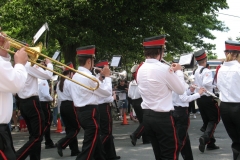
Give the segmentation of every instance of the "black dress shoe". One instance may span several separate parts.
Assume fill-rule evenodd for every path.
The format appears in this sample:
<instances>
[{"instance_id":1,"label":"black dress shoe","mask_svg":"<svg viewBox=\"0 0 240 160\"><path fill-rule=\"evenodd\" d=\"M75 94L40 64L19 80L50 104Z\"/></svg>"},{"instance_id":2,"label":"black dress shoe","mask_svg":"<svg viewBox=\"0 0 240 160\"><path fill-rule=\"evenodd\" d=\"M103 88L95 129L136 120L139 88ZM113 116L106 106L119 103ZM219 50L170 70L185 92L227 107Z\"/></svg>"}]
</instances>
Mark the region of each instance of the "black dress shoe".
<instances>
[{"instance_id":1,"label":"black dress shoe","mask_svg":"<svg viewBox=\"0 0 240 160\"><path fill-rule=\"evenodd\" d=\"M211 144L207 145L207 150L211 150L220 149L220 147L215 145L216 144Z\"/></svg>"},{"instance_id":2,"label":"black dress shoe","mask_svg":"<svg viewBox=\"0 0 240 160\"><path fill-rule=\"evenodd\" d=\"M54 145L57 147L57 151L60 157L61 156L62 158L63 154L62 149L60 145L57 143Z\"/></svg>"},{"instance_id":3,"label":"black dress shoe","mask_svg":"<svg viewBox=\"0 0 240 160\"><path fill-rule=\"evenodd\" d=\"M133 134L130 135L131 141L131 142L133 145L134 147L136 145L137 139Z\"/></svg>"},{"instance_id":4,"label":"black dress shoe","mask_svg":"<svg viewBox=\"0 0 240 160\"><path fill-rule=\"evenodd\" d=\"M205 139L202 137L200 137L199 140L200 144L199 145L199 150L202 152L206 151L205 150Z\"/></svg>"},{"instance_id":5,"label":"black dress shoe","mask_svg":"<svg viewBox=\"0 0 240 160\"><path fill-rule=\"evenodd\" d=\"M114 160L122 158L120 156L116 156L112 158L107 159L110 160Z\"/></svg>"},{"instance_id":6,"label":"black dress shoe","mask_svg":"<svg viewBox=\"0 0 240 160\"><path fill-rule=\"evenodd\" d=\"M76 156L82 152L78 151L76 152L71 152L71 156Z\"/></svg>"},{"instance_id":7,"label":"black dress shoe","mask_svg":"<svg viewBox=\"0 0 240 160\"><path fill-rule=\"evenodd\" d=\"M205 127L201 127L200 131L205 132L206 128Z\"/></svg>"},{"instance_id":8,"label":"black dress shoe","mask_svg":"<svg viewBox=\"0 0 240 160\"><path fill-rule=\"evenodd\" d=\"M57 147L53 144L49 144L51 145L45 145L45 149L49 149Z\"/></svg>"}]
</instances>

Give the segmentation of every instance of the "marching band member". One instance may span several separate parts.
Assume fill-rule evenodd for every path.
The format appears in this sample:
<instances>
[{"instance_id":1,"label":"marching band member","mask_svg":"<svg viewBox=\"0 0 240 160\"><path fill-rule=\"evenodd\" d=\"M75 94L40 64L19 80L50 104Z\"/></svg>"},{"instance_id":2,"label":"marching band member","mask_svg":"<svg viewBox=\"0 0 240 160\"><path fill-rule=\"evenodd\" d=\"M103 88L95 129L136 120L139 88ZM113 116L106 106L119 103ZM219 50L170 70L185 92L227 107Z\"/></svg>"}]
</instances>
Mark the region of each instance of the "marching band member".
<instances>
[{"instance_id":1,"label":"marching band member","mask_svg":"<svg viewBox=\"0 0 240 160\"><path fill-rule=\"evenodd\" d=\"M128 96L131 98L132 102L132 106L135 112L139 122L139 125L137 129L130 135L131 140L131 144L132 142L133 146L135 146L137 141L141 136L142 138L142 140L143 144L147 144L150 143L148 139L146 134L144 132L144 126L142 122L143 120L143 111L141 107L142 99L138 89L138 85L136 79L137 72L136 72L139 66L140 65L134 65L131 69L133 80L130 82L128 92Z\"/></svg>"},{"instance_id":2,"label":"marching band member","mask_svg":"<svg viewBox=\"0 0 240 160\"><path fill-rule=\"evenodd\" d=\"M174 109L172 102L172 90L178 94L184 94L185 89L176 73L181 72L181 66L175 63L171 65L170 70L168 65L161 63L160 61L164 53L165 37L164 35L149 38L145 38L143 43L146 60L138 70L137 79L140 94L143 100L141 106L143 110L143 125L144 125L146 134L150 136L150 140L152 145L156 160L163 159L170 159L177 160L178 156L177 139L176 130L173 117L172 116L172 112Z\"/></svg>"},{"instance_id":3,"label":"marching band member","mask_svg":"<svg viewBox=\"0 0 240 160\"><path fill-rule=\"evenodd\" d=\"M53 99L50 94L50 90L49 85L47 80L38 79L38 91L40 103L42 110L44 115L45 125L43 132L45 139L45 149L55 148L53 147L55 147L50 135L50 129L53 117L51 111L50 104L53 100Z\"/></svg>"},{"instance_id":4,"label":"marching band member","mask_svg":"<svg viewBox=\"0 0 240 160\"><path fill-rule=\"evenodd\" d=\"M10 49L9 48L9 42L4 39L5 38L0 37L0 45L4 50L0 48L0 66L1 70L0 87L0 97L1 101L0 106L0 159L5 159L14 160L16 159L15 150L13 146L12 138L10 130L8 124L10 122L12 115L13 109L12 104L13 106L13 100L12 93L15 93L19 91L24 85L27 78L27 74L26 70L24 66L26 64L28 57L26 53L24 48L21 49L14 54L14 58L15 64L14 69L12 66L10 62L11 57L4 49Z\"/></svg>"},{"instance_id":5,"label":"marching band member","mask_svg":"<svg viewBox=\"0 0 240 160\"><path fill-rule=\"evenodd\" d=\"M120 156L117 156L113 139L112 130L113 125L112 120L111 108L110 103L112 103L115 99L116 101L116 96L115 92L112 93L114 94L106 98L99 97L99 106L100 124L99 122L100 128L100 135L104 150L106 153L106 159L109 160L120 159ZM94 66L101 68L102 68L106 65L108 65L108 61L103 61L98 63ZM100 79L104 84L104 77L102 77L99 73L96 77Z\"/></svg>"},{"instance_id":6,"label":"marching band member","mask_svg":"<svg viewBox=\"0 0 240 160\"><path fill-rule=\"evenodd\" d=\"M217 86L220 91L220 95L219 97L221 101L220 105L221 117L224 125L228 134L232 141L232 145L231 145L233 153L233 159L236 160L240 160L240 121L239 117L240 113L240 97L239 93L240 87L239 83L240 77L240 44L239 42L231 41L226 41L225 44L227 52L225 52L226 57L225 61L221 67L218 72L217 80Z\"/></svg>"},{"instance_id":7,"label":"marching band member","mask_svg":"<svg viewBox=\"0 0 240 160\"><path fill-rule=\"evenodd\" d=\"M41 79L51 79L53 73L40 67L36 65L32 66L30 62L27 62L25 66L26 70L27 70L28 74L27 80L24 86L18 93L20 104L19 102L19 107L22 115L26 122L29 133L29 140L16 152L17 160L21 160L26 159L30 154L30 160L40 160L41 156L41 144L43 136L44 124L45 126L44 116L40 103L38 93L38 78ZM50 60L46 58L45 62L46 66L51 70L53 70L53 66Z\"/></svg>"},{"instance_id":8,"label":"marching band member","mask_svg":"<svg viewBox=\"0 0 240 160\"><path fill-rule=\"evenodd\" d=\"M75 107L77 107L78 116L81 126L84 130L84 138L83 142L82 151L77 157L77 160L88 160L97 159L106 160L99 132L99 114L98 105L99 97L106 98L112 95L112 85L110 75L110 70L108 66L105 66L101 73L105 78L104 83L99 82L99 88L94 91L90 90L83 87L72 82L70 86L71 90L71 93ZM77 48L77 54L79 65L78 71L83 73L94 78L91 72L94 66L95 52L95 45L90 45L92 46L88 46ZM87 86L89 86L93 88L96 87L96 83L90 79L80 74L75 73L72 79Z\"/></svg>"},{"instance_id":9,"label":"marching band member","mask_svg":"<svg viewBox=\"0 0 240 160\"><path fill-rule=\"evenodd\" d=\"M198 93L192 94L193 93L195 89L192 87L191 86L188 90L189 86L184 80L184 76L179 72L178 71L177 75L181 78L181 82L186 88L184 94L180 95L174 92L175 91L172 92L174 109L173 115L177 132L178 138L178 142L179 146L178 147L180 153L181 151L181 154L184 160L193 160L193 156L191 146L189 137L188 133L188 129L190 124L188 109L189 105L189 102L193 101L196 99L200 98L200 96L204 93L205 89L203 88L199 89Z\"/></svg>"},{"instance_id":10,"label":"marching band member","mask_svg":"<svg viewBox=\"0 0 240 160\"><path fill-rule=\"evenodd\" d=\"M58 98L61 102L60 108L60 112L63 122L65 125L66 136L65 137L60 139L56 144L58 153L61 157L63 156L62 149L64 149L69 145L71 152L71 156L77 156L80 152L78 147L78 143L77 136L80 130L80 125L76 111L70 92L70 83L72 83L72 82L65 78L61 77L60 81L57 85L57 87L56 91L57 91ZM66 77L72 78L73 74L73 72L67 68L63 71L63 75L68 76ZM72 63L71 62L66 65L72 68L74 68Z\"/></svg>"},{"instance_id":11,"label":"marching band member","mask_svg":"<svg viewBox=\"0 0 240 160\"><path fill-rule=\"evenodd\" d=\"M203 93L199 99L197 99L197 104L199 108L200 113L202 117L204 124L208 124L207 125L206 129L203 135L199 139L200 144L198 149L202 152L206 151L205 150L205 145L207 145L207 149L210 150L219 149L219 147L215 145L214 130L215 132L216 127L220 120L220 117L219 108L216 101L214 100L212 96L210 96L206 93ZM204 67L207 65L207 55L204 50L200 50L196 52L195 51L194 56L198 63L198 66L195 72L195 85L205 88L207 91L212 92L213 90L213 79L211 71L207 68ZM196 88L195 93L199 92Z\"/></svg>"}]
</instances>

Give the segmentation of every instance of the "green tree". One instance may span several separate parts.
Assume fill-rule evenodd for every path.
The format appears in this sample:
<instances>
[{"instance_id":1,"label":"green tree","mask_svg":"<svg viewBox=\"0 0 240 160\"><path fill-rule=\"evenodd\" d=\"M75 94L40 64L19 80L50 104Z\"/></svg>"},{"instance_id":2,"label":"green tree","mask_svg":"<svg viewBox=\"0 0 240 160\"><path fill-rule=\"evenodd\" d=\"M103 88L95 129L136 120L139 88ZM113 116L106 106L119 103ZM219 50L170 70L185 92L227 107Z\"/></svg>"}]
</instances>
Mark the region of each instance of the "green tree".
<instances>
[{"instance_id":1,"label":"green tree","mask_svg":"<svg viewBox=\"0 0 240 160\"><path fill-rule=\"evenodd\" d=\"M0 12L2 17L1 22L1 26L11 36L20 39L31 41L32 37L41 25L48 21L50 30L49 47L51 51L59 48L62 52L66 62L71 61L75 64L76 48L80 46L95 44L98 50L97 59L106 59L111 60L112 55L122 55L124 64L142 61L143 57L141 44L144 37L148 37L163 34L167 35L167 44L168 53L172 55L179 55L180 53L192 51L192 47L200 48L204 48L209 51L215 49L215 45L203 42L203 38L215 39L215 37L209 31L214 30L223 31L227 29L222 22L218 21L215 12L220 9L227 8L226 0L133 0L75 0L20 0L3 0L1 3Z\"/></svg>"}]
</instances>

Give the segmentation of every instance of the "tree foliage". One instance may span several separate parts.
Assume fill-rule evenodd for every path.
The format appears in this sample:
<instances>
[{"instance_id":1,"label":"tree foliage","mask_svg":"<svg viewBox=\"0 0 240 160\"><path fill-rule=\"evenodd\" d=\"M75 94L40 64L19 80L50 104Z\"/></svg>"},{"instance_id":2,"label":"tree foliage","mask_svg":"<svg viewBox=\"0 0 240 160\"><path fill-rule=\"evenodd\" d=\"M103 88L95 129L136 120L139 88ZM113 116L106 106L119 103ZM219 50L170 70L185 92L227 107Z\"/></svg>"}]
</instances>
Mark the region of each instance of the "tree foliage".
<instances>
[{"instance_id":1,"label":"tree foliage","mask_svg":"<svg viewBox=\"0 0 240 160\"><path fill-rule=\"evenodd\" d=\"M215 48L215 45L203 42L203 38L216 39L209 31L214 30L223 31L227 29L221 21L217 20L217 15L214 13L220 9L228 8L226 0L133 0L55 0L2 0L0 3L0 12L2 17L0 20L2 28L12 37L30 42L33 36L42 25L46 22L49 24L50 32L48 52L53 53L55 49L60 49L64 56L66 62L71 61L75 63L76 48L80 46L90 45L95 44L98 51L97 56L98 60L103 59L111 60L112 55L122 55L125 64L141 61L143 59L142 44L143 38L163 34L167 34L167 49L169 54L174 55L178 55L185 52L189 52L196 48L204 48L209 51Z\"/></svg>"}]
</instances>

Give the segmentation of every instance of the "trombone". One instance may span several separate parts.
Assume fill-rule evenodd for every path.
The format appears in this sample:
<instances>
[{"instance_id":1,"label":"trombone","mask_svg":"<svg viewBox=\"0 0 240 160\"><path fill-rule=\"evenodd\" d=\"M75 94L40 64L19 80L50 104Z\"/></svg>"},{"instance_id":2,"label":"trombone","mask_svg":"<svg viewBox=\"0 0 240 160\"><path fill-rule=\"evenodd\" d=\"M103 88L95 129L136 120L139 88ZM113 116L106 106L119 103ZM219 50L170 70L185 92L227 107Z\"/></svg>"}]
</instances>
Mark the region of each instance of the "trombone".
<instances>
[{"instance_id":1,"label":"trombone","mask_svg":"<svg viewBox=\"0 0 240 160\"><path fill-rule=\"evenodd\" d=\"M0 36L4 38L5 40L9 41L11 47L15 48L16 49L21 49L23 46L29 57L29 62L31 62L31 66L35 65L34 64L39 66L54 73L59 76L69 80L85 88L93 91L99 88L99 82L97 79L87 75L64 64L41 53L40 53L42 49L42 43L41 43L35 47L28 47L14 40L8 36L6 36L0 33ZM96 87L94 88L87 86L74 80L55 71L50 69L43 65L36 62L38 60L39 56L41 56L48 59L53 62L66 68L67 68L72 71L82 75L90 79L95 82L96 82ZM6 49L1 46L0 47L0 48L10 53L15 54L15 52L9 49Z\"/></svg>"}]
</instances>

